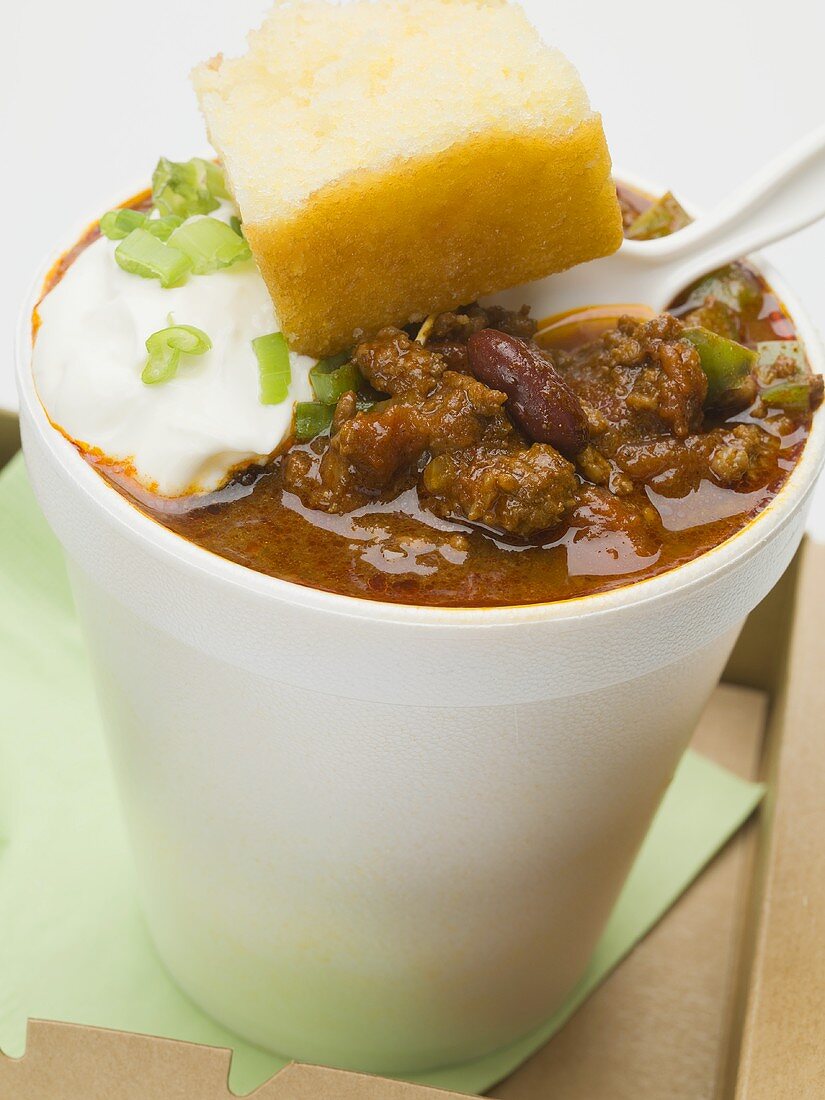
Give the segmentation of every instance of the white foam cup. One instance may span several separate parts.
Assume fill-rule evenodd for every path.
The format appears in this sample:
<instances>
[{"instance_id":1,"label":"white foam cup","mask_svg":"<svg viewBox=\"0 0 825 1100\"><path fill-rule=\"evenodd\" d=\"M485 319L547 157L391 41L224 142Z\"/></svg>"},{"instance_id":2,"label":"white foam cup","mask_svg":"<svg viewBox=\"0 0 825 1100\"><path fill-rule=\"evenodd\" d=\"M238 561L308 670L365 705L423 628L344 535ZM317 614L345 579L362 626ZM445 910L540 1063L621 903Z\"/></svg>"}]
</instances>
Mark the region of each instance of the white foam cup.
<instances>
[{"instance_id":1,"label":"white foam cup","mask_svg":"<svg viewBox=\"0 0 825 1100\"><path fill-rule=\"evenodd\" d=\"M30 479L49 522L64 548L81 621L91 652L111 754L134 851L140 895L156 947L175 980L204 1009L240 1035L291 1058L383 1073L420 1071L480 1056L530 1031L558 1008L582 972L746 615L772 589L800 543L810 493L823 459L825 420L821 412L800 461L773 503L728 542L669 573L599 595L553 604L464 610L406 606L347 598L260 575L194 546L142 514L105 482L49 423L36 397L29 369L31 299L23 312L18 359L22 435ZM773 270L761 266L790 309L816 371L825 369L821 345L804 311Z\"/></svg>"}]
</instances>

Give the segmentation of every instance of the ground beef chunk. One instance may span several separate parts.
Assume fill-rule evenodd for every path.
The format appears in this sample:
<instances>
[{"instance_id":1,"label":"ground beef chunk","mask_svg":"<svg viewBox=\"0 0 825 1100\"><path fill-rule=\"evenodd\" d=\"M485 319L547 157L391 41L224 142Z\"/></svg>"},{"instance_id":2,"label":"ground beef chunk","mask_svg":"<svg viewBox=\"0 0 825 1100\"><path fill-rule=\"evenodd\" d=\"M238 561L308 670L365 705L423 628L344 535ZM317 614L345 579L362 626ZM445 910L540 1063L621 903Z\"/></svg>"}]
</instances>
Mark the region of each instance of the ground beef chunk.
<instances>
[{"instance_id":1,"label":"ground beef chunk","mask_svg":"<svg viewBox=\"0 0 825 1100\"><path fill-rule=\"evenodd\" d=\"M467 344L458 340L446 340L448 341L431 342L430 346L443 357L449 369L461 373L469 373L469 367L468 348Z\"/></svg>"},{"instance_id":2,"label":"ground beef chunk","mask_svg":"<svg viewBox=\"0 0 825 1100\"><path fill-rule=\"evenodd\" d=\"M670 315L662 315L645 322L625 317L599 341L561 359L557 365L581 400L601 416L607 427L599 440L599 449L609 457L628 437L645 438L661 435L674 435L681 438L701 428L707 383L698 354L691 344L681 338L682 324Z\"/></svg>"},{"instance_id":3,"label":"ground beef chunk","mask_svg":"<svg viewBox=\"0 0 825 1100\"><path fill-rule=\"evenodd\" d=\"M354 360L372 386L393 396L360 413L352 394L345 394L338 402L329 439L324 441L320 456L313 449L291 451L284 462L284 487L297 495L307 507L337 513L350 511L377 497L391 498L415 483L426 466L423 484L428 503L437 514L465 517L516 535L527 535L556 526L575 505L577 479L573 467L548 445L528 447L503 410L507 395L487 386L470 375L448 370L442 354L419 344L399 329L387 329L355 348Z\"/></svg>"},{"instance_id":4,"label":"ground beef chunk","mask_svg":"<svg viewBox=\"0 0 825 1100\"><path fill-rule=\"evenodd\" d=\"M538 326L529 315L529 307L524 306L518 311L510 311L497 306L480 307L476 304L459 311L442 313L435 318L427 336L427 346L437 351L446 361L450 369L465 373L469 372L467 342L473 334L487 328L493 328L524 340L532 341Z\"/></svg>"},{"instance_id":5,"label":"ground beef chunk","mask_svg":"<svg viewBox=\"0 0 825 1100\"><path fill-rule=\"evenodd\" d=\"M353 360L367 381L379 392L395 396L406 393L427 393L432 390L448 366L440 354L411 339L407 333L395 328L385 328L372 339L363 342L357 346L353 354Z\"/></svg>"},{"instance_id":6,"label":"ground beef chunk","mask_svg":"<svg viewBox=\"0 0 825 1100\"><path fill-rule=\"evenodd\" d=\"M580 399L582 407L585 413L587 420L588 433L591 438L600 436L607 431L609 424L602 412Z\"/></svg>"},{"instance_id":7,"label":"ground beef chunk","mask_svg":"<svg viewBox=\"0 0 825 1100\"><path fill-rule=\"evenodd\" d=\"M518 338L532 340L537 330L537 323L529 314L529 306L523 306L519 311L511 311L495 305L484 307L475 304L459 311L442 313L436 317L427 339L434 341L444 340L466 342L472 334L486 328L493 328Z\"/></svg>"},{"instance_id":8,"label":"ground beef chunk","mask_svg":"<svg viewBox=\"0 0 825 1100\"><path fill-rule=\"evenodd\" d=\"M430 438L429 428L418 407L401 399L392 399L347 420L332 439L321 463L322 479L329 482L343 478L368 494L381 490L391 485L398 475L415 464L428 445Z\"/></svg>"},{"instance_id":9,"label":"ground beef chunk","mask_svg":"<svg viewBox=\"0 0 825 1100\"><path fill-rule=\"evenodd\" d=\"M604 353L614 370L636 368L638 373L625 400L628 408L633 411L652 414L669 427L677 438L683 438L701 426L704 402L707 394L707 382L697 351L688 341L681 339L682 324L666 313L646 322L640 322L626 317L621 319L616 330L604 337Z\"/></svg>"},{"instance_id":10,"label":"ground beef chunk","mask_svg":"<svg viewBox=\"0 0 825 1100\"><path fill-rule=\"evenodd\" d=\"M516 535L527 536L558 526L575 507L578 483L573 466L553 448L545 444L534 444L528 449L521 447L496 452L487 445L444 454L433 459L424 470L425 503L436 514L446 517L463 516L470 520Z\"/></svg>"},{"instance_id":11,"label":"ground beef chunk","mask_svg":"<svg viewBox=\"0 0 825 1100\"><path fill-rule=\"evenodd\" d=\"M487 312L477 305L473 305L464 310L443 312L435 317L427 337L428 341L436 343L440 341L452 341L465 343L471 334L489 326Z\"/></svg>"},{"instance_id":12,"label":"ground beef chunk","mask_svg":"<svg viewBox=\"0 0 825 1100\"><path fill-rule=\"evenodd\" d=\"M356 394L344 393L335 410L329 436L290 450L284 459L284 486L310 508L335 513L350 512L376 499L388 500L417 485L423 503L438 516L467 519L518 537L530 538L585 516L587 528L605 540L601 527L619 529L632 546L647 547L652 528L645 515L644 485L665 496L683 496L709 480L720 486L747 491L765 485L775 467L778 439L754 423L703 428L707 382L694 346L682 338L683 323L668 314L644 322L625 317L596 343L573 352L542 352L565 378L584 408L591 441L576 454L575 466L548 444L529 445L506 411L506 395L467 372L467 339L491 326L530 342L535 326L526 314L473 306L435 318L422 345L401 329L387 328L355 349L352 357L369 385L388 398L359 413ZM790 373L793 363L780 356L773 371L778 378ZM609 551L600 541L593 553Z\"/></svg>"},{"instance_id":13,"label":"ground beef chunk","mask_svg":"<svg viewBox=\"0 0 825 1100\"><path fill-rule=\"evenodd\" d=\"M525 339L531 339L537 328L526 307L517 312L495 307L482 308L476 305L461 311L442 313L436 317L423 345L402 330L390 327L383 329L374 338L357 345L352 358L365 378L377 391L395 396L405 393L429 393L446 369L468 373L466 342L473 333L485 328L494 328Z\"/></svg>"},{"instance_id":14,"label":"ground beef chunk","mask_svg":"<svg viewBox=\"0 0 825 1100\"><path fill-rule=\"evenodd\" d=\"M506 395L487 387L467 375L446 371L427 393L405 390L367 411L350 415L350 403L342 410L337 431L330 438L320 462L288 459L284 473L286 489L295 492L308 507L333 512L346 512L390 489L394 495L417 478L420 459L450 450L474 446L491 429L504 438L514 431L502 410ZM385 346L380 347L381 377L396 385ZM399 361L410 359L406 343L398 341ZM424 374L419 374L419 384L423 386ZM345 394L338 406L348 400Z\"/></svg>"},{"instance_id":15,"label":"ground beef chunk","mask_svg":"<svg viewBox=\"0 0 825 1100\"><path fill-rule=\"evenodd\" d=\"M766 362L758 362L756 369L759 384L763 387L768 387L776 383L796 376L799 372L799 365L793 355L781 354Z\"/></svg>"},{"instance_id":16,"label":"ground beef chunk","mask_svg":"<svg viewBox=\"0 0 825 1100\"><path fill-rule=\"evenodd\" d=\"M764 484L775 464L779 443L775 437L754 424L740 424L730 429L716 429L703 436L697 437L693 450L706 456L708 467L715 481L725 487L756 487Z\"/></svg>"},{"instance_id":17,"label":"ground beef chunk","mask_svg":"<svg viewBox=\"0 0 825 1100\"><path fill-rule=\"evenodd\" d=\"M626 497L634 486L648 485L665 495L676 496L695 490L706 478L723 487L747 491L764 485L775 462L778 443L775 436L754 423L703 429L707 382L695 349L681 337L683 324L668 314L646 322L624 318L595 345L583 349L558 364L574 391L606 422L606 427L577 459L578 472L591 483L608 486L613 493ZM793 364L778 358L777 374L791 371Z\"/></svg>"},{"instance_id":18,"label":"ground beef chunk","mask_svg":"<svg viewBox=\"0 0 825 1100\"><path fill-rule=\"evenodd\" d=\"M360 486L369 491L386 488L401 471L415 464L425 451L435 455L447 450L468 447L480 442L488 423L499 417L506 395L485 386L468 376L447 371L429 394L412 400L408 394L393 398L347 420L332 440L321 469L332 455L341 460Z\"/></svg>"},{"instance_id":19,"label":"ground beef chunk","mask_svg":"<svg viewBox=\"0 0 825 1100\"><path fill-rule=\"evenodd\" d=\"M495 305L484 308L488 319L485 327L496 329L514 337L526 340L532 340L536 333L538 327L537 323L529 314L529 306L522 306L519 311L511 311Z\"/></svg>"},{"instance_id":20,"label":"ground beef chunk","mask_svg":"<svg viewBox=\"0 0 825 1100\"><path fill-rule=\"evenodd\" d=\"M592 445L587 445L576 455L576 465L583 477L597 485L608 485L610 480L612 471L611 463Z\"/></svg>"}]
</instances>

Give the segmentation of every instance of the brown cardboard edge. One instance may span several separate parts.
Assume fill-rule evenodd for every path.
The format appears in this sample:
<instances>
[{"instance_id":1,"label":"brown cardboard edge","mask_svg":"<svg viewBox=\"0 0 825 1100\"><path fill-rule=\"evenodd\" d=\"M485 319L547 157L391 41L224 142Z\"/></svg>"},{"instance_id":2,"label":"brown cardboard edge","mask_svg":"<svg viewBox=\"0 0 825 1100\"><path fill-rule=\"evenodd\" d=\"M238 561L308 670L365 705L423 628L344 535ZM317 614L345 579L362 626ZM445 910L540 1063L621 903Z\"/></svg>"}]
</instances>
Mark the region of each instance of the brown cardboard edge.
<instances>
[{"instance_id":1,"label":"brown cardboard edge","mask_svg":"<svg viewBox=\"0 0 825 1100\"><path fill-rule=\"evenodd\" d=\"M820 657L825 607L825 546L806 540L798 556L792 626L769 725L763 773L769 789L763 810L751 916L743 938L742 986L737 1050L731 1054L726 1093L740 1100L802 1100L825 1096L825 830L825 672Z\"/></svg>"},{"instance_id":2,"label":"brown cardboard edge","mask_svg":"<svg viewBox=\"0 0 825 1100\"><path fill-rule=\"evenodd\" d=\"M137 1100L235 1100L227 1085L232 1056L231 1050L132 1033L59 1022L31 1019L28 1024L26 1052L19 1060L0 1055L0 1100ZM292 1062L247 1096L252 1100L319 1100L326 1097L338 1100L467 1100L460 1094L367 1075Z\"/></svg>"}]
</instances>

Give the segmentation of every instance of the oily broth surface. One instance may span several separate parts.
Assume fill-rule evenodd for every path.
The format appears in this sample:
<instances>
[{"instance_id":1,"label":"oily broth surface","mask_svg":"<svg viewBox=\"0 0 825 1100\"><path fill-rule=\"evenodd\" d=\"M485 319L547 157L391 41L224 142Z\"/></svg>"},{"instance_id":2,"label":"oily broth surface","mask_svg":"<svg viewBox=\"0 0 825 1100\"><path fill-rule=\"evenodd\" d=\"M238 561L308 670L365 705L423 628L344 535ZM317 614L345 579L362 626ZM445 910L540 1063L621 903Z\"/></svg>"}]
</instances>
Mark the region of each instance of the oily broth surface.
<instances>
[{"instance_id":1,"label":"oily broth surface","mask_svg":"<svg viewBox=\"0 0 825 1100\"><path fill-rule=\"evenodd\" d=\"M687 496L672 498L644 490L635 491L629 501L656 512L655 539L638 541L629 532L600 523L587 507L580 508L565 531L531 544L507 539L463 521L444 521L421 507L414 487L395 499L340 516L310 511L293 494L283 491L280 459L248 475L243 497L172 516L157 508L146 509L152 516L187 539L240 564L286 580L346 595L398 602L442 606L495 606L563 600L601 592L675 568L728 539L764 508L780 489L803 448L808 431L803 427L783 439L773 478L763 488L750 492L725 489L707 481ZM597 306L551 328L549 343L569 349L591 342L617 320ZM790 337L794 330L774 296L765 288L764 316L751 318L746 329L749 342ZM752 418L745 412L727 422L748 422Z\"/></svg>"}]
</instances>

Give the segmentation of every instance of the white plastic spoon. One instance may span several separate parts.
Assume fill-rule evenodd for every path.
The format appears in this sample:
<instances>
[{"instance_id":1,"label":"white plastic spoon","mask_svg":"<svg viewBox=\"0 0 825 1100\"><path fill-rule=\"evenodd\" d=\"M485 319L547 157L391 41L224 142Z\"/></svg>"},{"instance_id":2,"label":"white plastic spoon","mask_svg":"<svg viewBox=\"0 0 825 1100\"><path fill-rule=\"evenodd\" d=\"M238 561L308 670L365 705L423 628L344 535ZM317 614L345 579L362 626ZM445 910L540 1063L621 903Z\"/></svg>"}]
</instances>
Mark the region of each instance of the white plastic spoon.
<instances>
[{"instance_id":1,"label":"white plastic spoon","mask_svg":"<svg viewBox=\"0 0 825 1100\"><path fill-rule=\"evenodd\" d=\"M659 311L699 277L749 253L794 234L825 216L825 126L815 130L767 165L710 212L698 217L692 224L670 236L646 242L626 240L616 254L495 296L495 301L513 308L527 302L537 318L591 305L640 304Z\"/></svg>"}]
</instances>

